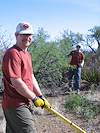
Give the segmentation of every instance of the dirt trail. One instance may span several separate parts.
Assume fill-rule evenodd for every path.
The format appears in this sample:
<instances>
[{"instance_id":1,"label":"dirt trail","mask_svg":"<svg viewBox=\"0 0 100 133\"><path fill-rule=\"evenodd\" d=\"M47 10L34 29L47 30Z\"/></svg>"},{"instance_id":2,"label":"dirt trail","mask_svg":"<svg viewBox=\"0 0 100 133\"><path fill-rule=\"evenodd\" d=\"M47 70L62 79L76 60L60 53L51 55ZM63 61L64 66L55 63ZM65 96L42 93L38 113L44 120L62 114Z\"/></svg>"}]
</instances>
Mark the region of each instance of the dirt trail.
<instances>
[{"instance_id":1,"label":"dirt trail","mask_svg":"<svg viewBox=\"0 0 100 133\"><path fill-rule=\"evenodd\" d=\"M40 109L39 111L41 112L41 111L43 112L39 115L34 114L36 115L34 116L35 120L35 124L37 132L38 133L74 133L74 132L76 133L74 129L73 129L68 125L66 124L58 118L53 115L50 115L52 114L48 112L48 111ZM65 95L64 97L62 96L58 96L60 97L52 97L47 99L53 103L54 110L55 109L59 112L74 123L83 129L87 131L88 129L88 133L90 133L91 129L91 125L92 126L89 122L88 124L85 120L80 119L75 116L71 114L66 113L64 109L64 105L63 104L65 99ZM94 132L96 133L100 133L99 130L98 132Z\"/></svg>"},{"instance_id":2,"label":"dirt trail","mask_svg":"<svg viewBox=\"0 0 100 133\"><path fill-rule=\"evenodd\" d=\"M46 110L38 108L33 109L35 110L34 113L33 118L36 129L36 133L78 133L68 125L66 124L57 117L53 115L49 112ZM87 122L86 120L81 119L76 116L72 114L70 114L66 112L65 113L64 105L65 97L66 99L67 95L66 96L60 95L62 96L54 97L49 97L47 98L50 103L52 103L53 108L60 113L77 125L86 131L88 132L86 133L100 133L100 115L99 115L94 119ZM3 118L4 118L2 114L2 109L0 108L1 112L0 110L1 117L2 116L0 120L0 129L4 130L5 126L5 122ZM93 130L96 132L91 132ZM3 132L5 131L1 132L0 133L5 133Z\"/></svg>"}]
</instances>

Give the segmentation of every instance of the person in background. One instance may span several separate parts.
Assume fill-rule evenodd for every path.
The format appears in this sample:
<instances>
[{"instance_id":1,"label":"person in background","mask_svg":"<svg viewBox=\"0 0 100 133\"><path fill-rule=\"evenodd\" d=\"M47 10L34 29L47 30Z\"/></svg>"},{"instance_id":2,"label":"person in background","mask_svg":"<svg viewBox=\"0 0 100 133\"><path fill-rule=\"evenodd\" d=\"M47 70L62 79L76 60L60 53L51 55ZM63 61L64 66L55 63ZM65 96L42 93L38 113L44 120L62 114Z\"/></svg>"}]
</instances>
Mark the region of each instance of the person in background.
<instances>
[{"instance_id":1,"label":"person in background","mask_svg":"<svg viewBox=\"0 0 100 133\"><path fill-rule=\"evenodd\" d=\"M71 56L71 59L69 64L70 64L68 75L69 86L69 90L73 90L73 89L77 91L77 94L80 94L80 89L81 75L81 70L84 64L84 55L80 50L81 46L79 45L77 45L75 50L71 51L69 55L68 56L68 57Z\"/></svg>"},{"instance_id":2,"label":"person in background","mask_svg":"<svg viewBox=\"0 0 100 133\"><path fill-rule=\"evenodd\" d=\"M32 116L31 108L31 106L33 102L36 107L46 108L50 108L50 104L48 102L44 97L40 89L37 81L33 73L32 66L32 61L30 53L28 52L28 48L30 45L32 41L33 29L31 25L27 22L22 22L17 25L15 34L16 40L16 44L14 45L6 51L3 58L2 67L3 76L4 88L4 93L3 97L2 106L4 114L6 121L6 133L36 133L36 131L34 125L34 120L33 122L34 116Z\"/></svg>"}]
</instances>

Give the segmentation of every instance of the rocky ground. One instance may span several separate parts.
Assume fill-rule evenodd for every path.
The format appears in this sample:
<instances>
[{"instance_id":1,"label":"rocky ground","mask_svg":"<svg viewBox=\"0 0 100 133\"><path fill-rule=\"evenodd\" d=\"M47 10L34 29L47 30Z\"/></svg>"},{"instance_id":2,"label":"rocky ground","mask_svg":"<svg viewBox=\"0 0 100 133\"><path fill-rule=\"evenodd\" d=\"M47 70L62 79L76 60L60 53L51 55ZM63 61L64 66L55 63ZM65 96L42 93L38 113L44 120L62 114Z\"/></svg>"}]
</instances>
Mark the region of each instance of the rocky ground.
<instances>
[{"instance_id":1,"label":"rocky ground","mask_svg":"<svg viewBox=\"0 0 100 133\"><path fill-rule=\"evenodd\" d=\"M65 123L60 119L57 117L56 117L47 111L45 110L46 111L40 110L39 109L40 113L40 115L35 114L35 124L37 131L37 133L72 133L76 132L77 133L77 130L73 129L72 127ZM72 114L67 113L64 108L64 103L63 105L65 98L68 96L61 96L57 97L52 97L54 98L49 97L48 100L52 102L54 109L59 112L68 119L72 122L74 123L83 129L88 133L93 133L94 130L94 133L100 133L100 115L98 115L95 119L88 121L87 121L83 119L79 118L76 116ZM42 114L41 112L42 111Z\"/></svg>"},{"instance_id":2,"label":"rocky ground","mask_svg":"<svg viewBox=\"0 0 100 133\"><path fill-rule=\"evenodd\" d=\"M35 115L35 123L37 131L37 133L74 133L74 130L67 124L57 117L53 115L49 112L45 110L45 111L42 112L42 115L38 116L39 115ZM65 97L58 97L54 98L48 98L49 101L53 100L52 101L53 105L52 105L54 109L60 113L68 119L72 120L71 121L76 123L79 124L80 127L84 127L84 125L83 125L81 120L78 120L77 122L77 118L75 116L65 112L64 108L63 107L63 102Z\"/></svg>"},{"instance_id":3,"label":"rocky ground","mask_svg":"<svg viewBox=\"0 0 100 133\"><path fill-rule=\"evenodd\" d=\"M51 114L51 113L44 109L34 108L34 113L33 118L35 125L37 133L72 133L76 132L76 133L78 132L74 130L76 129L71 128L71 126L70 126L62 121L62 120L55 116ZM58 95L60 96L52 97L47 97L48 101L51 103L53 108L64 116L72 122L74 123L83 129L88 133L100 133L100 113L95 119L88 121L87 121L83 119L79 118L76 116L65 111L64 107L64 103L65 99L68 95ZM4 133L5 126L5 122L1 106L0 107L0 133ZM92 96L87 93L86 92L85 96L86 94L89 99L95 99L95 100L100 102L100 92L96 92L98 93L92 94ZM82 94L83 96L83 91ZM95 132L92 132L93 131Z\"/></svg>"}]
</instances>

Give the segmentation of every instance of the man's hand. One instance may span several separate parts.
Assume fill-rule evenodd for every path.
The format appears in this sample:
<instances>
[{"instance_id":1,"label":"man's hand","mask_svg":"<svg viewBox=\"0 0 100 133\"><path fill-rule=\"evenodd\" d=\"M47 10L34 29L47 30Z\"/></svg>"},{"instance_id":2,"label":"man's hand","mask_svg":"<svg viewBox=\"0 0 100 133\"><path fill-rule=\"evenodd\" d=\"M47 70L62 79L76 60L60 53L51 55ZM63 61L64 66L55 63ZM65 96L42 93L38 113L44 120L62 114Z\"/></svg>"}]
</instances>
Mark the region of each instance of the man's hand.
<instances>
[{"instance_id":1,"label":"man's hand","mask_svg":"<svg viewBox=\"0 0 100 133\"><path fill-rule=\"evenodd\" d=\"M51 105L50 104L45 97L41 95L41 96L38 97L41 98L44 102L44 104L42 108L47 108L45 109L50 108L51 108Z\"/></svg>"},{"instance_id":2,"label":"man's hand","mask_svg":"<svg viewBox=\"0 0 100 133\"><path fill-rule=\"evenodd\" d=\"M44 107L44 103L43 99L39 98L40 97L36 97L32 100L34 104L36 107L42 107L43 108Z\"/></svg>"}]
</instances>

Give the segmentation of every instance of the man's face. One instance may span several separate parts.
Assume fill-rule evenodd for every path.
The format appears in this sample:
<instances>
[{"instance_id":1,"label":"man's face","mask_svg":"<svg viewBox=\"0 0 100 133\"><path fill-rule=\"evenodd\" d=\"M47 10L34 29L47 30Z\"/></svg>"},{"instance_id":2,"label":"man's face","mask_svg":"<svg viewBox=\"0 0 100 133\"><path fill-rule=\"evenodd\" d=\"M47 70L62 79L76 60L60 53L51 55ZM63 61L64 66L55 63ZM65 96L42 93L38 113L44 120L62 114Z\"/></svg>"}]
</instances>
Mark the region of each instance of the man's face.
<instances>
[{"instance_id":1,"label":"man's face","mask_svg":"<svg viewBox=\"0 0 100 133\"><path fill-rule=\"evenodd\" d=\"M29 47L32 41L32 34L16 34L16 38L17 42L21 47L25 48Z\"/></svg>"},{"instance_id":2,"label":"man's face","mask_svg":"<svg viewBox=\"0 0 100 133\"><path fill-rule=\"evenodd\" d=\"M77 45L76 50L79 51L80 49L79 45L78 47Z\"/></svg>"}]
</instances>

